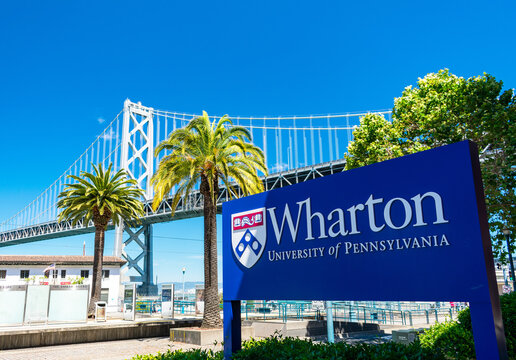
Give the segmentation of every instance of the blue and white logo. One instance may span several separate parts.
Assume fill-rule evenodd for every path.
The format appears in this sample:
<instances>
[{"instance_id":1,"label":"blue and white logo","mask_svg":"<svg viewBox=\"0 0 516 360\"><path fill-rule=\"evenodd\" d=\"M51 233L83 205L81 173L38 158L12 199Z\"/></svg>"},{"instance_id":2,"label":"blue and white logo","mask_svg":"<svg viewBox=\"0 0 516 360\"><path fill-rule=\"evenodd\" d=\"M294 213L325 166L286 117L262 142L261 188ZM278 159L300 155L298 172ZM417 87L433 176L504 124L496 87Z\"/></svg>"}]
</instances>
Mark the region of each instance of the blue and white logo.
<instances>
[{"instance_id":1,"label":"blue and white logo","mask_svg":"<svg viewBox=\"0 0 516 360\"><path fill-rule=\"evenodd\" d=\"M255 265L260 258L264 250L266 242L266 222L265 220L266 208L260 208L232 215L232 247L235 256L243 266L250 268Z\"/></svg>"}]
</instances>

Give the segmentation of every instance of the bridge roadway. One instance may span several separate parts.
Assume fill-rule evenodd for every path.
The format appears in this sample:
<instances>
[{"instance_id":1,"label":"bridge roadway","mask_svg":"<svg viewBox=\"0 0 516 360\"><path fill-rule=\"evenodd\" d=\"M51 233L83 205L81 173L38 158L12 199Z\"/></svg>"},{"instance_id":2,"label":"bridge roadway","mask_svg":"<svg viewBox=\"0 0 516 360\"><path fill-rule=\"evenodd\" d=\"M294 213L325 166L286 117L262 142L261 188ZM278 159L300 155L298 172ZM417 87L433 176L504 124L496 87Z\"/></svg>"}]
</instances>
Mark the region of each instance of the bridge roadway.
<instances>
[{"instance_id":1,"label":"bridge roadway","mask_svg":"<svg viewBox=\"0 0 516 360\"><path fill-rule=\"evenodd\" d=\"M74 227L70 221L59 222L55 220L53 221L25 227L0 233L0 247L10 246L25 243L95 232L91 221L88 227L80 220ZM265 190L271 190L325 176L344 171L345 159L299 168L288 171L275 173L263 178ZM145 214L142 224L152 224L202 216L203 201L199 191L195 191L187 197L180 200L173 218L171 214L171 198L164 200L155 212L151 207L152 201L148 201L144 204ZM219 192L217 203L219 212L221 211L222 203L231 199L228 189L222 187ZM108 224L108 230L114 229L114 224ZM239 192L240 188L235 190Z\"/></svg>"}]
</instances>

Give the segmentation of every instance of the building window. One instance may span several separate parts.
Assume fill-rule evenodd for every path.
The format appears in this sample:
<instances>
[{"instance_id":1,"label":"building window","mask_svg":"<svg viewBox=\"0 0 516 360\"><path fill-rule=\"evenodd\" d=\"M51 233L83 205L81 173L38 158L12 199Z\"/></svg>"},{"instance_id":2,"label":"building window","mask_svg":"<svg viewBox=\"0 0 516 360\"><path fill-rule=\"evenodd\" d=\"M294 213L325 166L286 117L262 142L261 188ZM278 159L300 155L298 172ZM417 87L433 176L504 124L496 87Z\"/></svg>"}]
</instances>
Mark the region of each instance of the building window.
<instances>
[{"instance_id":1,"label":"building window","mask_svg":"<svg viewBox=\"0 0 516 360\"><path fill-rule=\"evenodd\" d=\"M107 303L109 299L109 288L101 288L100 302L101 301L105 301Z\"/></svg>"},{"instance_id":2,"label":"building window","mask_svg":"<svg viewBox=\"0 0 516 360\"><path fill-rule=\"evenodd\" d=\"M86 279L89 278L89 270L81 270L81 277Z\"/></svg>"},{"instance_id":3,"label":"building window","mask_svg":"<svg viewBox=\"0 0 516 360\"><path fill-rule=\"evenodd\" d=\"M61 270L61 278L64 278L62 279L66 278L66 270Z\"/></svg>"},{"instance_id":4,"label":"building window","mask_svg":"<svg viewBox=\"0 0 516 360\"><path fill-rule=\"evenodd\" d=\"M52 276L54 279L58 277L58 270L53 270L52 275Z\"/></svg>"},{"instance_id":5,"label":"building window","mask_svg":"<svg viewBox=\"0 0 516 360\"><path fill-rule=\"evenodd\" d=\"M110 270L104 270L103 269L102 274L103 279L109 279L110 274Z\"/></svg>"},{"instance_id":6,"label":"building window","mask_svg":"<svg viewBox=\"0 0 516 360\"><path fill-rule=\"evenodd\" d=\"M6 278L6 270L0 270L0 280L5 280Z\"/></svg>"},{"instance_id":7,"label":"building window","mask_svg":"<svg viewBox=\"0 0 516 360\"><path fill-rule=\"evenodd\" d=\"M29 278L30 274L30 271L28 270L21 270L20 273L20 277L21 279L25 279Z\"/></svg>"}]
</instances>

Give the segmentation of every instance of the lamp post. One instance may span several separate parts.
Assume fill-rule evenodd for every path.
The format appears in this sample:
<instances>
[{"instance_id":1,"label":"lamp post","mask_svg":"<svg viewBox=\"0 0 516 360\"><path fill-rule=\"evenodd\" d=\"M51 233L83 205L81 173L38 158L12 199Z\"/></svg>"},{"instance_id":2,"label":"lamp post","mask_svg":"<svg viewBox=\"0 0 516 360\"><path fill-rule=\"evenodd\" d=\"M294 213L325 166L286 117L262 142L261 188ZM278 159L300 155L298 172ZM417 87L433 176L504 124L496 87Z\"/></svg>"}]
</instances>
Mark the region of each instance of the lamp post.
<instances>
[{"instance_id":1,"label":"lamp post","mask_svg":"<svg viewBox=\"0 0 516 360\"><path fill-rule=\"evenodd\" d=\"M513 287L513 291L516 291L516 281L514 273L514 266L511 248L510 245L510 239L511 231L507 228L503 228L502 233L506 236L507 246L507 250L509 255L509 259L511 271L510 274L512 278Z\"/></svg>"},{"instance_id":2,"label":"lamp post","mask_svg":"<svg viewBox=\"0 0 516 360\"><path fill-rule=\"evenodd\" d=\"M183 282L183 299L181 300L185 301L185 274L186 268L184 267L182 268Z\"/></svg>"}]
</instances>

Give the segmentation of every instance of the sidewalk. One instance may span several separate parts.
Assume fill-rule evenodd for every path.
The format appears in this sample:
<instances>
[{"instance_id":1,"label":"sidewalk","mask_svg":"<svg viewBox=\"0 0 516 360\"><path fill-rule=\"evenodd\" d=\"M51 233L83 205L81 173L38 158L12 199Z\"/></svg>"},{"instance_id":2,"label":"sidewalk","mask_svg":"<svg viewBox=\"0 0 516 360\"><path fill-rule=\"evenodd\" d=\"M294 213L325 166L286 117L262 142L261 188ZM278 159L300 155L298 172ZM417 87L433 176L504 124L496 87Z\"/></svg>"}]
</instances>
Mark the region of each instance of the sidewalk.
<instances>
[{"instance_id":1,"label":"sidewalk","mask_svg":"<svg viewBox=\"0 0 516 360\"><path fill-rule=\"evenodd\" d=\"M0 351L0 360L31 360L35 359L48 360L64 359L75 360L119 360L130 359L136 355L155 354L159 352L165 352L169 349L173 351L180 349L194 349L203 348L217 351L222 349L220 344L216 346L212 345L203 347L184 343L171 342L169 337L152 337L150 338L93 342L64 345L44 346ZM64 329L78 327L86 328L91 327L114 327L131 322L114 318L104 322L96 323L92 321L81 324L42 325L18 327L0 327L0 332L6 332L23 330L46 330L54 328ZM386 333L382 336L367 334L355 334L351 337L345 338L336 337L336 341L345 341L350 343L363 342L379 342L390 341L392 330L406 329L410 326L381 325L381 329ZM140 318L135 323L144 323L148 321L156 321L156 318ZM326 341L326 336L312 338L317 341Z\"/></svg>"},{"instance_id":2,"label":"sidewalk","mask_svg":"<svg viewBox=\"0 0 516 360\"><path fill-rule=\"evenodd\" d=\"M53 346L0 351L0 360L58 360L62 359L71 360L118 360L131 359L134 355L155 354L158 352L165 352L169 349L173 350L201 348L200 346L171 342L167 336L162 338L151 338L101 342ZM217 347L214 346L206 347L215 350L221 350L222 348L219 344Z\"/></svg>"},{"instance_id":3,"label":"sidewalk","mask_svg":"<svg viewBox=\"0 0 516 360\"><path fill-rule=\"evenodd\" d=\"M110 319L105 322L96 322L90 319L88 322L68 324L45 324L4 327L0 327L0 350L0 357L4 351L27 348L40 348L44 349L48 346L59 346L86 343L94 343L110 341L121 341L134 339L168 337L170 332L170 328L195 326L199 326L201 320L193 318L177 319L145 318L141 318L134 321L126 321L118 319Z\"/></svg>"}]
</instances>

